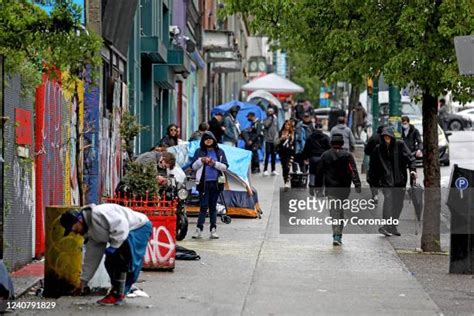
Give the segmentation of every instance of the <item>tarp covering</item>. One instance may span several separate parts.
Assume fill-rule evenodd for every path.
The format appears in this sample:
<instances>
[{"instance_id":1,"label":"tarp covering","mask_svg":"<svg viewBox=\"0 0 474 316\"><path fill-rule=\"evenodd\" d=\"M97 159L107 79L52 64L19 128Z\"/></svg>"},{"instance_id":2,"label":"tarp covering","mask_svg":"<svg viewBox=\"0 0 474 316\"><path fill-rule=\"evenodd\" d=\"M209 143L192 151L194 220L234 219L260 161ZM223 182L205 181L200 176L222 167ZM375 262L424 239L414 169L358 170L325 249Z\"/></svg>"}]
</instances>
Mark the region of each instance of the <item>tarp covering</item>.
<instances>
[{"instance_id":1,"label":"tarp covering","mask_svg":"<svg viewBox=\"0 0 474 316\"><path fill-rule=\"evenodd\" d=\"M269 92L276 93L299 93L304 92L304 88L287 79L281 77L273 73L264 76L256 79L242 86L242 90L248 91L265 90Z\"/></svg>"},{"instance_id":2,"label":"tarp covering","mask_svg":"<svg viewBox=\"0 0 474 316\"><path fill-rule=\"evenodd\" d=\"M250 123L246 117L249 112L254 112L258 119L262 120L266 118L266 112L257 105L256 104L237 101L234 100L224 104L218 106L212 109L211 114L213 115L218 112L223 113L227 113L230 109L232 107L236 105L240 106L240 110L237 116L237 121L239 122L241 130L242 130L250 126Z\"/></svg>"},{"instance_id":3,"label":"tarp covering","mask_svg":"<svg viewBox=\"0 0 474 316\"><path fill-rule=\"evenodd\" d=\"M252 153L250 151L235 147L221 144L218 145L225 153L229 166L229 170L233 173L237 175L241 178L248 183L249 181L248 174L248 170L250 165ZM185 144L169 147L167 150L175 155L177 164L182 167L186 168L190 165L196 151L199 147L201 141L193 141Z\"/></svg>"}]
</instances>

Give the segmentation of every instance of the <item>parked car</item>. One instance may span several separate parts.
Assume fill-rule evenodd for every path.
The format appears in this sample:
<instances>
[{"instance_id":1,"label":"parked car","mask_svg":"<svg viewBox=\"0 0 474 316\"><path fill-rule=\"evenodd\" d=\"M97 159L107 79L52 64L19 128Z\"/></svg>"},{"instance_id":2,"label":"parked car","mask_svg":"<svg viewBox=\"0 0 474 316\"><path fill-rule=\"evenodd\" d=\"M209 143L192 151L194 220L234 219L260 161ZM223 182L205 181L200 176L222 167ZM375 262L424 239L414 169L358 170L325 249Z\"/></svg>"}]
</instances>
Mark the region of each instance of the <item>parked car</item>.
<instances>
[{"instance_id":1,"label":"parked car","mask_svg":"<svg viewBox=\"0 0 474 316\"><path fill-rule=\"evenodd\" d=\"M444 122L445 126L448 130L454 131L458 131L470 129L472 128L472 122L470 118L457 114L449 113L446 118Z\"/></svg>"},{"instance_id":2,"label":"parked car","mask_svg":"<svg viewBox=\"0 0 474 316\"><path fill-rule=\"evenodd\" d=\"M466 120L470 120L471 121L471 125L472 127L472 122L474 122L474 108L467 108L469 109L465 109L458 112L456 114L461 116L465 118Z\"/></svg>"},{"instance_id":3,"label":"parked car","mask_svg":"<svg viewBox=\"0 0 474 316\"><path fill-rule=\"evenodd\" d=\"M452 134L449 132L445 132L438 123L438 149L440 164L443 165L448 166L450 165L449 142L448 137ZM419 131L423 140L423 129L421 120L410 121ZM417 157L417 165L422 165L423 161L422 157Z\"/></svg>"}]
</instances>

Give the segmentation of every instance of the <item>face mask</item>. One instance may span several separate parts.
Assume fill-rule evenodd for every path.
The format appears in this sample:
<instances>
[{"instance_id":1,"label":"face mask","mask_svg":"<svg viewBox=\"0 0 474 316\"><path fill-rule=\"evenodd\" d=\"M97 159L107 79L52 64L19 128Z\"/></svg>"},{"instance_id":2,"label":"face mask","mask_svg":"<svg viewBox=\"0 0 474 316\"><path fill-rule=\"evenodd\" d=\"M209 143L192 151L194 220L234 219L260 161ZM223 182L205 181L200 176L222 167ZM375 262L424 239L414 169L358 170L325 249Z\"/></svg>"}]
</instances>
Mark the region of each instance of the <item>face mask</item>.
<instances>
[{"instance_id":1,"label":"face mask","mask_svg":"<svg viewBox=\"0 0 474 316\"><path fill-rule=\"evenodd\" d=\"M405 129L409 128L409 124L402 124L402 127Z\"/></svg>"},{"instance_id":2,"label":"face mask","mask_svg":"<svg viewBox=\"0 0 474 316\"><path fill-rule=\"evenodd\" d=\"M249 122L253 122L253 120L249 118L248 120Z\"/></svg>"}]
</instances>

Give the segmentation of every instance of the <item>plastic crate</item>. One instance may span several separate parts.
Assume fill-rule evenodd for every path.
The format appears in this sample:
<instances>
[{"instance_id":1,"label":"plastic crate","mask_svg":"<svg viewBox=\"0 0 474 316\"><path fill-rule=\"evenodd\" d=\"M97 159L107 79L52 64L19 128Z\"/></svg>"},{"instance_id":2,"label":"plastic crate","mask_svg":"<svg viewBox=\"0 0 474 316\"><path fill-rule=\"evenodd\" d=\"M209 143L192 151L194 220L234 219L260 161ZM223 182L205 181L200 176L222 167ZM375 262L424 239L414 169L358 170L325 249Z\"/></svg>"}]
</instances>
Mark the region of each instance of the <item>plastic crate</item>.
<instances>
[{"instance_id":1,"label":"plastic crate","mask_svg":"<svg viewBox=\"0 0 474 316\"><path fill-rule=\"evenodd\" d=\"M176 246L176 219L177 200L166 200L164 194L162 197L154 196L151 199L145 196L145 199L118 195L111 198L104 198L105 202L110 203L114 203L128 207L135 211L140 212L147 215L152 224L153 229L144 258L143 268L150 270L172 270L175 268Z\"/></svg>"}]
</instances>

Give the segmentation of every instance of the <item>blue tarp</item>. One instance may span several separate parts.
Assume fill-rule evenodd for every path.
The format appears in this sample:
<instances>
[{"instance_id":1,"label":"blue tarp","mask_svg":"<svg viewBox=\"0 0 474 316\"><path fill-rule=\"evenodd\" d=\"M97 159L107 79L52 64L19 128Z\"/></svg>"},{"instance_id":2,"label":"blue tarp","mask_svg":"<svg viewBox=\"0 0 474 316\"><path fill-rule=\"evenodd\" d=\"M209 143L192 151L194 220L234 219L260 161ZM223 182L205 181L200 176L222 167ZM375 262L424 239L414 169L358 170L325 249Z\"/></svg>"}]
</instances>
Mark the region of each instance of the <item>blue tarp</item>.
<instances>
[{"instance_id":1,"label":"blue tarp","mask_svg":"<svg viewBox=\"0 0 474 316\"><path fill-rule=\"evenodd\" d=\"M225 113L229 112L230 108L236 105L240 106L240 110L237 116L237 120L239 123L242 130L250 126L250 123L246 117L249 112L253 112L257 115L255 116L262 121L266 118L266 114L264 110L262 110L260 106L250 103L243 102L237 101L230 101L230 102L220 105L211 110L211 114L213 115L218 112Z\"/></svg>"},{"instance_id":2,"label":"blue tarp","mask_svg":"<svg viewBox=\"0 0 474 316\"><path fill-rule=\"evenodd\" d=\"M251 157L252 155L251 151L227 145L219 144L219 146L225 153L229 166L229 170L234 173L247 182L249 181L248 177L248 173L251 161ZM167 150L175 155L177 163L184 169L190 166L191 160L193 158L196 151L200 145L200 141L193 141L186 144L184 144L168 148Z\"/></svg>"}]
</instances>

